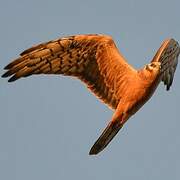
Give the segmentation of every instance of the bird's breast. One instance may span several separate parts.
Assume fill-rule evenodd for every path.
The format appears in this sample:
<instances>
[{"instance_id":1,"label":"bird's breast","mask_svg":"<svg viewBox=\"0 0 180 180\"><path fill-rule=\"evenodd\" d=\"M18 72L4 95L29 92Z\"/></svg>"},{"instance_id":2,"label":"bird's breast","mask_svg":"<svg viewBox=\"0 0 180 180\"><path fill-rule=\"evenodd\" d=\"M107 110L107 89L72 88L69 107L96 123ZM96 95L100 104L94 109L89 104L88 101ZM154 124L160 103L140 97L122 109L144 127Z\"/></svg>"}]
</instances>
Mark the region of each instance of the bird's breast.
<instances>
[{"instance_id":1,"label":"bird's breast","mask_svg":"<svg viewBox=\"0 0 180 180\"><path fill-rule=\"evenodd\" d=\"M141 82L137 83L137 85L131 90L130 91L128 94L129 94L129 101L131 105L129 111L130 114L132 115L138 111L152 96L156 89L158 85L160 80L158 79L156 79L150 83Z\"/></svg>"}]
</instances>

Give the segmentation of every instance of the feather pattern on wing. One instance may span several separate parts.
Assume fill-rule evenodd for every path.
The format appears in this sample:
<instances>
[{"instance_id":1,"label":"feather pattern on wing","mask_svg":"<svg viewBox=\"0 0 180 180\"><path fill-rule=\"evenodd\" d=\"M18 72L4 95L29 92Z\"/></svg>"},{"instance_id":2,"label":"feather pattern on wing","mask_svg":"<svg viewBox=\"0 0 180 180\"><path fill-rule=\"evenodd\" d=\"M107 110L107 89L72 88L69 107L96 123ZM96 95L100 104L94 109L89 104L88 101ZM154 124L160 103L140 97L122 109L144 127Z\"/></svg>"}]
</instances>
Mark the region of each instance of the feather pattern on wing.
<instances>
[{"instance_id":1,"label":"feather pattern on wing","mask_svg":"<svg viewBox=\"0 0 180 180\"><path fill-rule=\"evenodd\" d=\"M118 51L115 44L110 36L100 35L77 35L75 36L71 36L40 44L26 50L19 55L22 55L4 68L8 70L3 76L4 77L12 76L8 81L14 81L22 77L26 77L35 74L61 74L65 75L74 76L85 82L89 89L93 92L102 100L112 108L115 109L127 85L126 81L123 81L129 76L133 76L136 72L124 59L122 55Z\"/></svg>"},{"instance_id":2,"label":"feather pattern on wing","mask_svg":"<svg viewBox=\"0 0 180 180\"><path fill-rule=\"evenodd\" d=\"M173 39L168 39L164 41L164 42L159 49L155 55L152 61L153 62L158 62L162 63L159 65L161 66L160 73L161 79L164 83L166 85L166 89L169 90L171 86L173 81L174 75L178 62L178 57L180 53L180 48L178 42L177 42Z\"/></svg>"}]
</instances>

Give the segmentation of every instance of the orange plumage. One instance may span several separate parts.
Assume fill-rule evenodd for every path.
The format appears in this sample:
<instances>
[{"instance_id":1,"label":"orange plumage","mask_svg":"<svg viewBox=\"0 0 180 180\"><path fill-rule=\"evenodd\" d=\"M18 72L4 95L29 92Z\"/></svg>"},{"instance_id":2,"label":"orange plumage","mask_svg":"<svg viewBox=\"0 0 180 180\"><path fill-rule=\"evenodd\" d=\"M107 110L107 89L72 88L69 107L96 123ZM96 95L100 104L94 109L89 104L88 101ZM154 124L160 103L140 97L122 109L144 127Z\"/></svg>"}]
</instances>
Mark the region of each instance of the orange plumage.
<instances>
[{"instance_id":1,"label":"orange plumage","mask_svg":"<svg viewBox=\"0 0 180 180\"><path fill-rule=\"evenodd\" d=\"M178 57L180 53L180 48L178 43L173 39L165 40L150 63L141 69L137 70L130 66L118 50L113 40L110 36L102 35L78 35L74 36L71 36L40 44L24 51L19 58L9 64L4 68L8 71L1 76L6 77L13 76L9 79L9 83L22 77L26 77L35 74L59 74L71 76L74 76L83 81L94 94L111 108L115 110L113 117L101 135L90 150L90 154L96 154L103 150L122 127L127 120L143 106L146 101L151 97L160 81L163 81L168 91L172 84L174 75L178 61Z\"/></svg>"}]
</instances>

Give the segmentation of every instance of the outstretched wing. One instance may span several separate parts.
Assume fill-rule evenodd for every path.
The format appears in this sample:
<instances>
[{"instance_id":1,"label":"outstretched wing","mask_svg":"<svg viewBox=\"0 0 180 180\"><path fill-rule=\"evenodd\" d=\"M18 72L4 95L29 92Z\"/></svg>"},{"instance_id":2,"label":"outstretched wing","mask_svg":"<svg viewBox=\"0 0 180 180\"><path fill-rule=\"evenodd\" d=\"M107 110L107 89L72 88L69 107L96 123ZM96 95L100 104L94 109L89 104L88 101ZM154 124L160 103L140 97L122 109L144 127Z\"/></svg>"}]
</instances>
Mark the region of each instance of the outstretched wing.
<instances>
[{"instance_id":1,"label":"outstretched wing","mask_svg":"<svg viewBox=\"0 0 180 180\"><path fill-rule=\"evenodd\" d=\"M9 64L4 68L8 71L1 77L6 77L13 76L8 80L11 82L16 80L22 77L26 77L35 74L61 74L65 75L74 76L85 82L89 89L112 108L115 109L119 101L120 97L126 89L127 84L126 79L130 76L132 77L136 72L131 66L127 64L123 57L118 51L111 37L103 35L77 35L75 36L71 36L40 44L33 47L22 52L20 57ZM116 81L122 81L121 85L116 85Z\"/></svg>"},{"instance_id":2,"label":"outstretched wing","mask_svg":"<svg viewBox=\"0 0 180 180\"><path fill-rule=\"evenodd\" d=\"M178 57L180 53L180 48L178 42L177 42L173 39L167 39L169 40L165 40L155 55L152 61L153 62L159 62L161 63L161 67L160 72L161 79L164 83L166 85L166 89L169 90L171 86L173 81L174 75L178 62Z\"/></svg>"}]
</instances>

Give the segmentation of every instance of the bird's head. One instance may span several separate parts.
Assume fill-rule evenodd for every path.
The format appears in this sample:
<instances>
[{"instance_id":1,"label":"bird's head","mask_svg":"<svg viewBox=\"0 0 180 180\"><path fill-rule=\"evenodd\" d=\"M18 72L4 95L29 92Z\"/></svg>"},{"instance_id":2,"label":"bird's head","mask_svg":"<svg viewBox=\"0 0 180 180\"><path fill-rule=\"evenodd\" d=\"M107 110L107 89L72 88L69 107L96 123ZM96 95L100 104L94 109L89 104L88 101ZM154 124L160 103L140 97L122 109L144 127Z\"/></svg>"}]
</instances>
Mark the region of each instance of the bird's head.
<instances>
[{"instance_id":1,"label":"bird's head","mask_svg":"<svg viewBox=\"0 0 180 180\"><path fill-rule=\"evenodd\" d=\"M144 79L153 79L151 80L155 79L152 77L155 77L159 72L161 67L160 66L160 62L152 62L144 66L144 68L139 71L138 71L140 76Z\"/></svg>"},{"instance_id":2,"label":"bird's head","mask_svg":"<svg viewBox=\"0 0 180 180\"><path fill-rule=\"evenodd\" d=\"M160 62L152 62L149 64L145 65L144 70L150 72L148 73L153 73L154 71L154 73L159 71L160 69Z\"/></svg>"}]
</instances>

